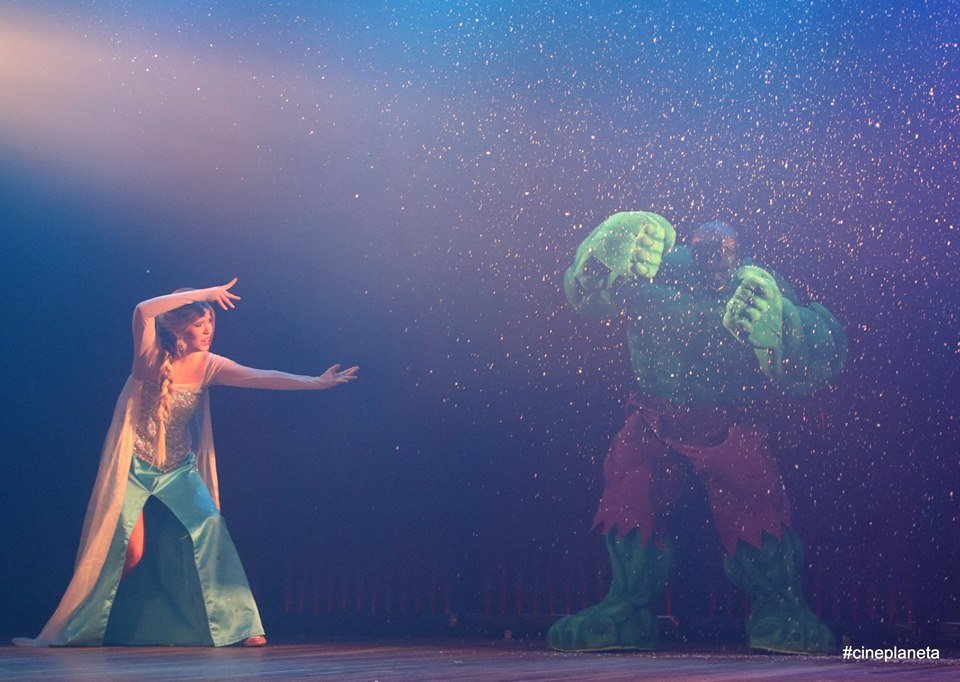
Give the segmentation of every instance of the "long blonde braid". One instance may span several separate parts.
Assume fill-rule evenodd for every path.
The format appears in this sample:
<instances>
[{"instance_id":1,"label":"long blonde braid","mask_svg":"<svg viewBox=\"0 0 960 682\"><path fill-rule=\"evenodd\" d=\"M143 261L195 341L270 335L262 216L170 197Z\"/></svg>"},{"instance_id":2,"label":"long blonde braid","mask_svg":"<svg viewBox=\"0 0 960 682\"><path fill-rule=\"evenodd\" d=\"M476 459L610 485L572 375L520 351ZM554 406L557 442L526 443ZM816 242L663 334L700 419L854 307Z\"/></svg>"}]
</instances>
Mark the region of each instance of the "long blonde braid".
<instances>
[{"instance_id":1,"label":"long blonde braid","mask_svg":"<svg viewBox=\"0 0 960 682\"><path fill-rule=\"evenodd\" d=\"M160 369L160 393L157 407L156 418L157 431L154 452L155 465L159 468L163 468L166 460L166 441L165 437L166 425L170 417L171 392L173 383L173 368L172 357L169 351L162 349L163 358Z\"/></svg>"}]
</instances>

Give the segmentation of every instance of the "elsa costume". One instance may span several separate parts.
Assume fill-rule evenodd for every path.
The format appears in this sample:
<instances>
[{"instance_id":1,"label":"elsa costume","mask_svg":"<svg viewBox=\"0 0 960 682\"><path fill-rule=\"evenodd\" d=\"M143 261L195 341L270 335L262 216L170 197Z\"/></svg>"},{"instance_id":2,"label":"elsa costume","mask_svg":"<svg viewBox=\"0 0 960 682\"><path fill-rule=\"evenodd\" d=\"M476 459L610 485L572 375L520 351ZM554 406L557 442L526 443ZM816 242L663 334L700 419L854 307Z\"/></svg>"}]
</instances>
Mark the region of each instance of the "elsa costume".
<instances>
[{"instance_id":1,"label":"elsa costume","mask_svg":"<svg viewBox=\"0 0 960 682\"><path fill-rule=\"evenodd\" d=\"M13 643L30 646L171 645L194 646L227 646L264 633L259 613L237 553L220 512L215 453L211 428L208 388L215 385L282 390L323 389L320 378L246 367L208 351L200 383L172 385L170 417L166 427L166 457L160 465L154 455L160 387L156 380L144 378L136 362L118 400L104 446L94 488L87 509L73 576L55 612L36 639L15 639ZM133 322L136 348L154 349L154 317L182 305L205 300L209 290L196 290L159 297L141 304ZM146 540L142 561L124 577L123 567L131 532L143 512Z\"/></svg>"}]
</instances>

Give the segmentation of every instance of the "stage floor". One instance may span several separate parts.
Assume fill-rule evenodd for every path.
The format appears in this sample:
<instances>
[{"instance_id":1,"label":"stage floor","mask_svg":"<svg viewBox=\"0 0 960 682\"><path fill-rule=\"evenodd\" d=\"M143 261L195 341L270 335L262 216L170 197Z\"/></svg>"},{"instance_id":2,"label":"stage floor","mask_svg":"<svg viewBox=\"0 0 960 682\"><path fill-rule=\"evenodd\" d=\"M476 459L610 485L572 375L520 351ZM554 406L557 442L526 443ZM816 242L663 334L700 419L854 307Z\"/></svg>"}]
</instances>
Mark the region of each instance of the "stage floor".
<instances>
[{"instance_id":1,"label":"stage floor","mask_svg":"<svg viewBox=\"0 0 960 682\"><path fill-rule=\"evenodd\" d=\"M223 648L153 648L33 649L8 646L0 648L0 679L117 680L245 679L358 680L719 680L851 680L879 678L903 680L960 679L960 660L875 662L842 661L841 656L791 657L751 654L745 650L691 650L625 654L566 654L553 652L540 643L446 640L275 644L259 649Z\"/></svg>"}]
</instances>

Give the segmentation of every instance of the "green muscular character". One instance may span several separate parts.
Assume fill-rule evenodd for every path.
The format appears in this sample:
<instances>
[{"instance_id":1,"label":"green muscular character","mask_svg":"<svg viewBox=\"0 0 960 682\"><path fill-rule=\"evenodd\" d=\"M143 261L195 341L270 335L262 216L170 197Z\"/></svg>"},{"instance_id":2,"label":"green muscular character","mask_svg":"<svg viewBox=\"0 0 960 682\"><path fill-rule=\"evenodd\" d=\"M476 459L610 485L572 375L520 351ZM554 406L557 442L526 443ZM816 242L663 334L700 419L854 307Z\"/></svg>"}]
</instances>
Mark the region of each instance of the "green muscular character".
<instances>
[{"instance_id":1,"label":"green muscular character","mask_svg":"<svg viewBox=\"0 0 960 682\"><path fill-rule=\"evenodd\" d=\"M657 640L656 620L651 608L668 580L674 551L663 523L672 504L691 488L694 474L706 489L717 529L726 553L724 568L728 578L750 595L751 611L746 625L751 647L774 652L817 653L834 650L834 638L804 602L800 586L801 543L791 527L790 506L762 424L750 416L752 404L779 394L807 394L823 386L843 368L847 341L842 327L826 308L816 303L801 307L793 290L776 274L739 257L737 232L725 223L709 223L696 229L686 246L677 246L674 228L661 216L643 211L615 213L591 233L580 246L563 282L569 302L582 314L606 318L626 316L628 343L638 391L629 401L626 425L614 439L604 465L604 490L595 520L605 535L614 578L608 596L599 604L554 623L547 638L555 649L583 651L654 648Z\"/></svg>"}]
</instances>

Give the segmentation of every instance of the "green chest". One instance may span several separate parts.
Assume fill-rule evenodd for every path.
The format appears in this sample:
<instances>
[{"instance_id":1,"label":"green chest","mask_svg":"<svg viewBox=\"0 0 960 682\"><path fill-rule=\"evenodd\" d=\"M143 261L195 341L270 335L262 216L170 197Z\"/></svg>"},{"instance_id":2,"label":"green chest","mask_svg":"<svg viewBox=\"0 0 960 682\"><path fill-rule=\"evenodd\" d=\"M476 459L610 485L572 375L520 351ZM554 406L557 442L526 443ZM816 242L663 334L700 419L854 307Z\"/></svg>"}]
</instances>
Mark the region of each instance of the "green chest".
<instances>
[{"instance_id":1,"label":"green chest","mask_svg":"<svg viewBox=\"0 0 960 682\"><path fill-rule=\"evenodd\" d=\"M669 296L648 302L632 314L628 328L628 340L634 372L641 390L684 404L737 403L751 397L764 383L752 350L732 336L722 325L725 303L723 296L676 291Z\"/></svg>"}]
</instances>

